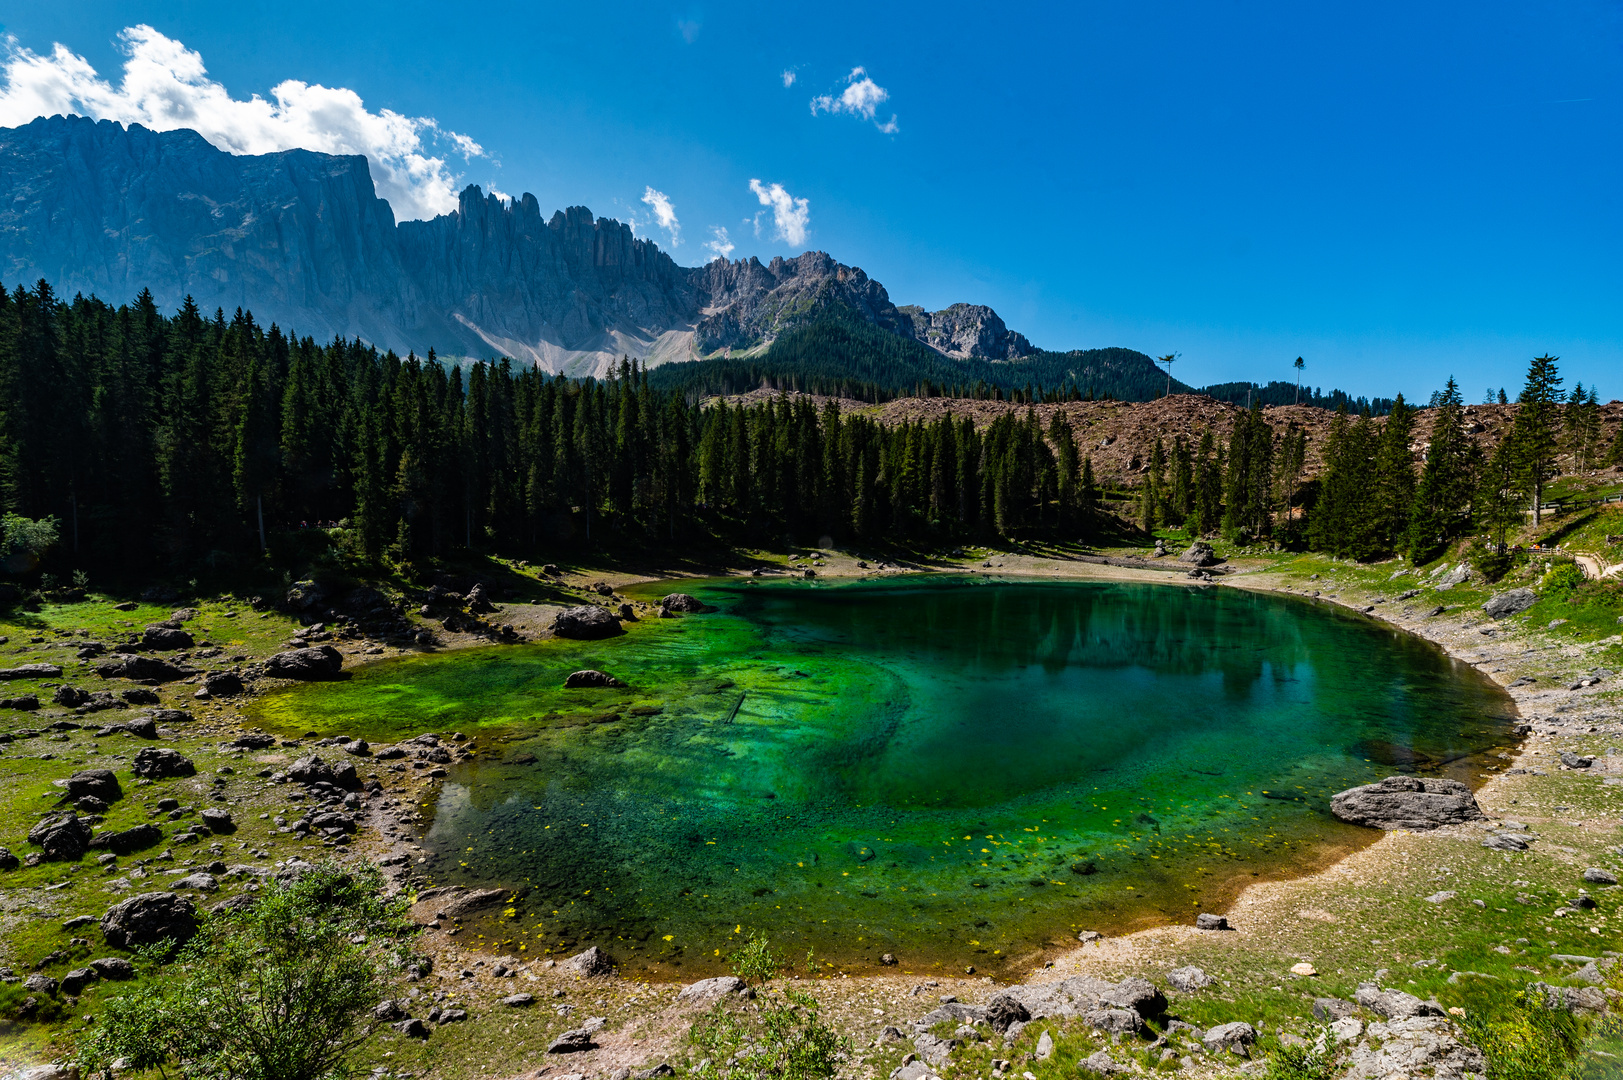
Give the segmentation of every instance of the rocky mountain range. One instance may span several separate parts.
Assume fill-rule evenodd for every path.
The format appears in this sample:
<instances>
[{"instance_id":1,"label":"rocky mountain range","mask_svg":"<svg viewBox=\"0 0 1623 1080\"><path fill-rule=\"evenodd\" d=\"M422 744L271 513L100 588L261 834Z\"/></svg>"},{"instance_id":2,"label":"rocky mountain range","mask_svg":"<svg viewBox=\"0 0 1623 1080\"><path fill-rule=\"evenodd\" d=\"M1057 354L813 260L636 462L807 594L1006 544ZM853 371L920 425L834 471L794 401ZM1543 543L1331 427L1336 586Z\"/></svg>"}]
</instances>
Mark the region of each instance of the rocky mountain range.
<instances>
[{"instance_id":1,"label":"rocky mountain range","mask_svg":"<svg viewBox=\"0 0 1623 1080\"><path fill-rule=\"evenodd\" d=\"M173 310L189 295L205 310L244 308L261 322L320 339L359 337L381 348L474 357L506 356L575 375L600 373L626 354L654 364L759 348L790 328L833 315L862 319L955 359L1015 360L1035 350L985 305L957 304L938 312L894 305L882 284L818 251L763 264L755 258L684 268L625 224L576 206L545 217L532 194L509 202L468 186L455 211L432 220L396 222L388 203L376 195L365 157L294 150L262 155L229 155L189 129L164 132L71 116L52 116L0 132L0 281L11 287L44 278L65 297L81 292L121 303L148 287L161 309Z\"/></svg>"}]
</instances>

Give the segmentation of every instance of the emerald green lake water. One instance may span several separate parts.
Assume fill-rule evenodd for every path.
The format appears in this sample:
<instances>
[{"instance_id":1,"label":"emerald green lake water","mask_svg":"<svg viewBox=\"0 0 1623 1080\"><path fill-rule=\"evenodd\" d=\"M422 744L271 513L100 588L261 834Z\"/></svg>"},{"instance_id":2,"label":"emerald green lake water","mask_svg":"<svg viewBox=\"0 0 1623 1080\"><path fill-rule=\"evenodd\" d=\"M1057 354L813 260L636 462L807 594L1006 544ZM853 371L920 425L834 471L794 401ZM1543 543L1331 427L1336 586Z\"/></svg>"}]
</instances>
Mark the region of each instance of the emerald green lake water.
<instances>
[{"instance_id":1,"label":"emerald green lake water","mask_svg":"<svg viewBox=\"0 0 1623 1080\"><path fill-rule=\"evenodd\" d=\"M262 699L261 719L287 729L354 733L379 742L424 731L463 731L479 740L479 759L450 768L425 838L434 884L502 885L520 891L518 902L467 931L530 956L600 944L631 971L710 971L747 930L766 930L779 947L851 970L869 970L889 951L910 971L938 965L993 971L1091 930L1114 931L1219 909L1246 882L1312 870L1375 837L1329 817L1333 792L1403 770L1474 778L1479 755L1509 744L1513 705L1488 679L1417 638L1323 604L1229 588L912 576L846 584L730 579L685 585L718 612L642 623L606 643L552 641L405 659L358 668L349 681L294 689ZM628 690L561 690L566 674L589 666L626 680Z\"/></svg>"}]
</instances>

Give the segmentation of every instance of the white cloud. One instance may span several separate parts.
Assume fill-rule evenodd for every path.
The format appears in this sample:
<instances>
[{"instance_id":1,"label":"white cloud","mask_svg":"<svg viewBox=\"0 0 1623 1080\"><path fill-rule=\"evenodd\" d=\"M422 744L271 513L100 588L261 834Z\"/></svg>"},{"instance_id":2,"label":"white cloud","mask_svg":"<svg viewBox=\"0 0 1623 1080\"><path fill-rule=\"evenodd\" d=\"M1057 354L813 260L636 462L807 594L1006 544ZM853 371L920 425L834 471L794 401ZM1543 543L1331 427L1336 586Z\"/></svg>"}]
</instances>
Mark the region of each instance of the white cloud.
<instances>
[{"instance_id":1,"label":"white cloud","mask_svg":"<svg viewBox=\"0 0 1623 1080\"><path fill-rule=\"evenodd\" d=\"M287 80L272 88L270 101L255 95L246 101L232 98L224 86L209 77L200 54L144 24L127 28L119 35L127 58L119 86L103 79L87 61L58 43L47 57L20 46L14 37L5 37L0 65L0 126L18 126L38 117L62 113L140 124L158 131L193 128L216 147L234 154L261 154L296 148L335 154L362 154L368 159L378 194L389 201L398 220L427 218L456 209L459 178L433 150L444 139L466 160L486 156L482 147L469 137L441 129L432 118L408 117L390 110L368 111L355 91Z\"/></svg>"},{"instance_id":2,"label":"white cloud","mask_svg":"<svg viewBox=\"0 0 1623 1080\"><path fill-rule=\"evenodd\" d=\"M757 197L761 205L771 209L777 238L782 239L792 246L799 247L805 244L809 225L809 203L807 199L793 197L779 184L764 185L757 179L750 179L749 188ZM759 215L755 226L759 233Z\"/></svg>"},{"instance_id":3,"label":"white cloud","mask_svg":"<svg viewBox=\"0 0 1623 1080\"><path fill-rule=\"evenodd\" d=\"M728 259L736 246L731 242L728 231L725 227L712 227L713 239L706 242L703 246L705 250L710 252L715 258Z\"/></svg>"},{"instance_id":4,"label":"white cloud","mask_svg":"<svg viewBox=\"0 0 1623 1080\"><path fill-rule=\"evenodd\" d=\"M647 186L641 201L652 208L656 223L670 234L671 247L680 245L680 225L672 203L664 193Z\"/></svg>"},{"instance_id":5,"label":"white cloud","mask_svg":"<svg viewBox=\"0 0 1623 1080\"><path fill-rule=\"evenodd\" d=\"M791 69L786 69L781 73L782 84L785 89L792 87L796 80L797 76L796 72Z\"/></svg>"},{"instance_id":6,"label":"white cloud","mask_svg":"<svg viewBox=\"0 0 1623 1080\"><path fill-rule=\"evenodd\" d=\"M809 105L814 116L823 111L832 114L845 113L873 123L882 132L893 135L898 129L897 118L894 112L889 121L882 122L877 119L877 110L890 96L888 91L874 82L862 67L855 67L847 78L847 84L838 95L829 94L814 97Z\"/></svg>"}]
</instances>

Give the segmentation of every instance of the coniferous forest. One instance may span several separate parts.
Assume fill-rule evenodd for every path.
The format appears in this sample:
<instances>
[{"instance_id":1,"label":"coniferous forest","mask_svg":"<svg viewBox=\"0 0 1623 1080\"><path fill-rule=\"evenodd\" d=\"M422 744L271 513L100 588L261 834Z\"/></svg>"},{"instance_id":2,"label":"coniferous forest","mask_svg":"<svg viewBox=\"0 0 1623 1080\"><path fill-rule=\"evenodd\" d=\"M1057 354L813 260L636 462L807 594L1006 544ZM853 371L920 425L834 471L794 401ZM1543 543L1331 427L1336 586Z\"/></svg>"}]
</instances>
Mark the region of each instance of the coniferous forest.
<instances>
[{"instance_id":1,"label":"coniferous forest","mask_svg":"<svg viewBox=\"0 0 1623 1080\"><path fill-rule=\"evenodd\" d=\"M126 574L236 567L267 552L296 560L302 537L323 526L354 559L404 561L470 549L530 558L643 541L946 543L1034 536L1084 540L1104 523L1099 482L1066 422L1017 405L980 427L949 409L930 420L885 424L795 395L744 406L702 404L699 393L624 361L614 378L576 380L502 362L455 366L342 341L323 345L189 305L168 317L145 294L120 308L86 297L62 303L45 284L0 295L0 484L12 563L48 545L59 568ZM1486 456L1463 430L1461 396L1453 384L1432 397L1435 435L1418 462L1410 448L1417 412L1398 397L1383 420L1337 411L1316 476L1306 479L1307 433L1269 423L1258 401L1230 427L1159 442L1122 511L1145 529L1172 526L1368 559L1395 552L1428 559L1458 535L1481 534L1499 549L1553 476L1558 455L1594 463L1619 460L1623 439L1606 441L1592 389L1564 395L1553 357L1534 361L1511 434Z\"/></svg>"}]
</instances>

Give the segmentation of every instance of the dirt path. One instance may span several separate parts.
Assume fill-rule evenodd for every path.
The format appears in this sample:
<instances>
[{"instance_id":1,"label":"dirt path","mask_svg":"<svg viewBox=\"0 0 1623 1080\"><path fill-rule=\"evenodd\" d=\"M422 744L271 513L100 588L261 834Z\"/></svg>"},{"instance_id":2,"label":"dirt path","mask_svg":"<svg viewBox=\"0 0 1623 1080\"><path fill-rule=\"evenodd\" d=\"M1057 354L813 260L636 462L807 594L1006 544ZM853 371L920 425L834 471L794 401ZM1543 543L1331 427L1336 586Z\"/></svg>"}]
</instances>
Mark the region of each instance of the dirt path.
<instances>
[{"instance_id":1,"label":"dirt path","mask_svg":"<svg viewBox=\"0 0 1623 1080\"><path fill-rule=\"evenodd\" d=\"M1577 554L1573 557L1588 579L1595 580L1620 576L1623 572L1623 562L1612 564L1608 564L1600 557L1588 554Z\"/></svg>"}]
</instances>

